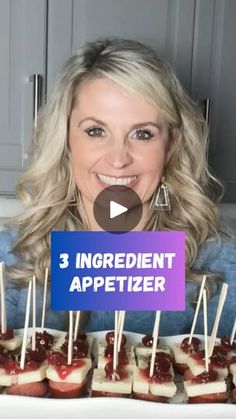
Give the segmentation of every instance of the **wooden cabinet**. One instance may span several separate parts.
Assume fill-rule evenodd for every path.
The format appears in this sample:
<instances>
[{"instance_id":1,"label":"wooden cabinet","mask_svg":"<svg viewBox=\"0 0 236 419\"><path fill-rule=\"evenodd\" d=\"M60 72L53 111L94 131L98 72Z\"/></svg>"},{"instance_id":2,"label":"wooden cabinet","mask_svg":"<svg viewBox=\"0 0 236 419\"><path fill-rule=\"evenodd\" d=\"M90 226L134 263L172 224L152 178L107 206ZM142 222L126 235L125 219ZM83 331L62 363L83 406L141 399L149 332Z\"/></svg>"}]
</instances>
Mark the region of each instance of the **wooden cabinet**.
<instances>
[{"instance_id":1,"label":"wooden cabinet","mask_svg":"<svg viewBox=\"0 0 236 419\"><path fill-rule=\"evenodd\" d=\"M42 0L0 0L0 48L1 54L0 89L1 93L0 98L0 193L10 195L15 193L15 186L18 178L27 165L27 156L28 140L30 135L33 117L33 84L30 80L30 76L37 73L45 77L46 51L46 1Z\"/></svg>"}]
</instances>

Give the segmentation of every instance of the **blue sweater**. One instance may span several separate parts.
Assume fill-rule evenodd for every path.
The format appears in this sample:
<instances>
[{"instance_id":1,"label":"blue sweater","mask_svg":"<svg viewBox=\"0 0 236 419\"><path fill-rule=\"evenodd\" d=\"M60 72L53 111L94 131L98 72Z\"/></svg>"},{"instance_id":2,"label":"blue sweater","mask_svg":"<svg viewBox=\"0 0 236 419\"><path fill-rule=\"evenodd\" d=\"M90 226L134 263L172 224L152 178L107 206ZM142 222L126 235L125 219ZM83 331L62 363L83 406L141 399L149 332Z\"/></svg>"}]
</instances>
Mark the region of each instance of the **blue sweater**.
<instances>
[{"instance_id":1,"label":"blue sweater","mask_svg":"<svg viewBox=\"0 0 236 419\"><path fill-rule=\"evenodd\" d=\"M223 280L229 284L228 292L219 328L218 336L230 334L236 313L236 241L232 239L219 242L214 240L209 240L201 247L198 257L194 266L194 270L205 271L217 273L221 276ZM196 294L197 288L195 284L191 283L187 283L186 290L186 310L183 312L162 312L160 326L160 336L188 333L190 331L194 310L191 302ZM16 287L8 277L6 291L7 313L7 322L9 327L14 328L18 328L23 327L26 302L27 290L25 287ZM146 334L151 333L154 321L154 312L126 312L125 330ZM16 230L5 230L0 232L0 261L4 261L9 266L17 262L16 256L12 252L12 246L17 236ZM90 313L90 319L87 326L87 331L95 331L112 329L114 324L114 312L106 311L95 311ZM68 317L67 313L50 310L50 296L48 296L46 319L46 326L56 329L66 330L68 327ZM211 331L219 298L219 290L213 296L208 303L208 325L209 331ZM43 287L37 285L37 316L39 325L41 314ZM200 311L196 329L196 333L203 333L203 313Z\"/></svg>"}]
</instances>

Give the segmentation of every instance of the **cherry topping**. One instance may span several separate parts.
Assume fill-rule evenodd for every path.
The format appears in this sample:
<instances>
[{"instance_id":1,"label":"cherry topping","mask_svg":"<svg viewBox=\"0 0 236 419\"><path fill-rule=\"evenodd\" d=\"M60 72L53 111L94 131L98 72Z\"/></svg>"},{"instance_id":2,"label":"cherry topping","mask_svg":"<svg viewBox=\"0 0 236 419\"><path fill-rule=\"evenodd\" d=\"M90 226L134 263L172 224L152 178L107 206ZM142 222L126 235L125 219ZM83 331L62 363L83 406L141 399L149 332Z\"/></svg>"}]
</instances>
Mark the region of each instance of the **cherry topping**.
<instances>
[{"instance_id":1,"label":"cherry topping","mask_svg":"<svg viewBox=\"0 0 236 419\"><path fill-rule=\"evenodd\" d=\"M41 363L46 360L47 354L46 356L46 351L45 349L40 347L41 348L36 348L36 350L32 350L31 348L27 350L26 357L26 361L32 361L36 362L40 364Z\"/></svg>"},{"instance_id":2,"label":"cherry topping","mask_svg":"<svg viewBox=\"0 0 236 419\"><path fill-rule=\"evenodd\" d=\"M14 333L12 329L7 329L6 332L2 333L0 331L0 340L9 340L13 338L14 337Z\"/></svg>"},{"instance_id":3,"label":"cherry topping","mask_svg":"<svg viewBox=\"0 0 236 419\"><path fill-rule=\"evenodd\" d=\"M170 382L174 379L173 378L169 371L170 371L171 364L170 360L171 358L169 354L164 352L157 352L155 356L153 375L152 377L149 377L151 358L150 359L148 365L148 367L143 370L141 370L141 373L148 381L156 383Z\"/></svg>"},{"instance_id":4,"label":"cherry topping","mask_svg":"<svg viewBox=\"0 0 236 419\"><path fill-rule=\"evenodd\" d=\"M126 377L126 374L123 367L120 365L119 364L115 370L113 368L113 362L111 361L105 365L105 374L107 379L111 381L119 381Z\"/></svg>"},{"instance_id":5,"label":"cherry topping","mask_svg":"<svg viewBox=\"0 0 236 419\"><path fill-rule=\"evenodd\" d=\"M196 376L197 377L192 378L192 383L197 383L201 384L202 383L206 383L216 381L217 377L217 373L215 371L211 370L208 371L210 372L206 372L206 371L201 374Z\"/></svg>"},{"instance_id":6,"label":"cherry topping","mask_svg":"<svg viewBox=\"0 0 236 419\"><path fill-rule=\"evenodd\" d=\"M106 341L108 345L110 344L114 344L114 339L115 339L114 335L114 331L111 331L107 333L106 336ZM122 333L121 346L122 346L126 344L126 338Z\"/></svg>"},{"instance_id":7,"label":"cherry topping","mask_svg":"<svg viewBox=\"0 0 236 419\"><path fill-rule=\"evenodd\" d=\"M153 337L150 335L145 335L142 339L142 344L146 347L152 347L153 343Z\"/></svg>"},{"instance_id":8,"label":"cherry topping","mask_svg":"<svg viewBox=\"0 0 236 419\"><path fill-rule=\"evenodd\" d=\"M121 349L119 353L118 354L118 361L119 365L124 365L129 363L129 359L125 348L123 347L121 347ZM105 349L104 354L104 356L107 358L113 359L114 345L109 344Z\"/></svg>"},{"instance_id":9,"label":"cherry topping","mask_svg":"<svg viewBox=\"0 0 236 419\"><path fill-rule=\"evenodd\" d=\"M154 374L158 374L157 375L162 373L169 372L169 371L171 364L169 360L166 357L162 356L157 356L155 357L154 366Z\"/></svg>"},{"instance_id":10,"label":"cherry topping","mask_svg":"<svg viewBox=\"0 0 236 419\"><path fill-rule=\"evenodd\" d=\"M182 350L186 353L189 353L194 352L199 350L200 344L200 340L198 338L194 337L192 339L191 344L189 344L189 338L187 337L188 338L184 338L180 346Z\"/></svg>"},{"instance_id":11,"label":"cherry topping","mask_svg":"<svg viewBox=\"0 0 236 419\"><path fill-rule=\"evenodd\" d=\"M89 347L88 342L84 340L80 340L76 339L78 340L73 341L73 358L84 358L87 356ZM62 350L66 355L68 351L68 340L66 340L61 347Z\"/></svg>"},{"instance_id":12,"label":"cherry topping","mask_svg":"<svg viewBox=\"0 0 236 419\"><path fill-rule=\"evenodd\" d=\"M211 362L212 366L218 367L221 368L226 368L228 365L228 361L224 354L223 354L219 352L217 353L213 353L213 355L211 357Z\"/></svg>"},{"instance_id":13,"label":"cherry topping","mask_svg":"<svg viewBox=\"0 0 236 419\"><path fill-rule=\"evenodd\" d=\"M36 347L38 348L45 347L43 348L47 350L51 349L52 346L54 341L54 337L46 331L45 330L42 332L36 332Z\"/></svg>"},{"instance_id":14,"label":"cherry topping","mask_svg":"<svg viewBox=\"0 0 236 419\"><path fill-rule=\"evenodd\" d=\"M224 349L228 352L232 350L236 349L236 342L233 342L231 345L230 338L225 336L221 338L221 344Z\"/></svg>"}]
</instances>

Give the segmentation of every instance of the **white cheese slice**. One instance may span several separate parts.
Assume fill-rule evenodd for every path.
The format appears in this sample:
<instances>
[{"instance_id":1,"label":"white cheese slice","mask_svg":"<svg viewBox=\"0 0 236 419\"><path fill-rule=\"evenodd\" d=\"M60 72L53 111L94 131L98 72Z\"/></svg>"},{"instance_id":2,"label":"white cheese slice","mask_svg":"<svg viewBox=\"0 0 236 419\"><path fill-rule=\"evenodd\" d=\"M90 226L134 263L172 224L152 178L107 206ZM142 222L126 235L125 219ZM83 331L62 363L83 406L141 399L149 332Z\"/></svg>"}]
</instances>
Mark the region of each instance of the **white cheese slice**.
<instances>
[{"instance_id":1,"label":"white cheese slice","mask_svg":"<svg viewBox=\"0 0 236 419\"><path fill-rule=\"evenodd\" d=\"M229 370L232 375L236 374L236 363L234 363L229 366Z\"/></svg>"},{"instance_id":2,"label":"white cheese slice","mask_svg":"<svg viewBox=\"0 0 236 419\"><path fill-rule=\"evenodd\" d=\"M14 383L12 382L16 382L16 375L14 375L6 374L4 369L0 369L3 370L3 371L4 372L0 371L0 385L3 386L10 386Z\"/></svg>"},{"instance_id":3,"label":"white cheese slice","mask_svg":"<svg viewBox=\"0 0 236 419\"><path fill-rule=\"evenodd\" d=\"M28 372L24 372L17 374L14 375L6 374L4 369L1 369L0 374L0 385L7 386L9 386L13 384L24 384L42 381L46 376L46 365L45 365L43 366L42 366L36 370Z\"/></svg>"},{"instance_id":4,"label":"white cheese slice","mask_svg":"<svg viewBox=\"0 0 236 419\"><path fill-rule=\"evenodd\" d=\"M132 381L133 376L132 373L127 373L127 377L119 381L111 381L106 378L105 373L103 369L95 369L93 372L92 384L91 387L92 391L110 392L115 394L119 393L124 394L131 394L132 388Z\"/></svg>"},{"instance_id":5,"label":"white cheese slice","mask_svg":"<svg viewBox=\"0 0 236 419\"><path fill-rule=\"evenodd\" d=\"M233 383L235 386L236 388L236 373L234 374L233 375L233 380L232 378Z\"/></svg>"},{"instance_id":6,"label":"white cheese slice","mask_svg":"<svg viewBox=\"0 0 236 419\"><path fill-rule=\"evenodd\" d=\"M230 359L234 356L236 356L236 350L232 350L228 352L227 355L227 359L230 360L232 360Z\"/></svg>"},{"instance_id":7,"label":"white cheese slice","mask_svg":"<svg viewBox=\"0 0 236 419\"><path fill-rule=\"evenodd\" d=\"M12 339L6 340L0 340L0 345L2 346L9 351L13 351L20 347L22 343L23 337L24 336L19 335L15 335Z\"/></svg>"},{"instance_id":8,"label":"white cheese slice","mask_svg":"<svg viewBox=\"0 0 236 419\"><path fill-rule=\"evenodd\" d=\"M185 352L181 349L180 344L176 344L178 343L174 344L173 344L170 348L176 363L186 364L187 362L188 357L189 359L189 354Z\"/></svg>"},{"instance_id":9,"label":"white cheese slice","mask_svg":"<svg viewBox=\"0 0 236 419\"><path fill-rule=\"evenodd\" d=\"M152 354L152 347L147 347L140 343L139 345L138 343L135 349L135 352L137 356L148 356ZM169 354L170 354L170 349L166 346L159 346L156 348L156 352L165 352Z\"/></svg>"},{"instance_id":10,"label":"white cheese slice","mask_svg":"<svg viewBox=\"0 0 236 419\"><path fill-rule=\"evenodd\" d=\"M73 369L71 373L64 378L64 379L60 378L55 368L51 365L47 368L46 373L47 378L53 381L59 382L74 383L82 383L87 375L88 371L91 369L92 365L91 359L86 358L82 358L84 359L80 359L84 362L84 365L78 368Z\"/></svg>"},{"instance_id":11,"label":"white cheese slice","mask_svg":"<svg viewBox=\"0 0 236 419\"><path fill-rule=\"evenodd\" d=\"M136 393L148 394L150 385L148 378L145 378L142 373L140 369L141 368L136 367L134 374L133 383L133 391Z\"/></svg>"},{"instance_id":12,"label":"white cheese slice","mask_svg":"<svg viewBox=\"0 0 236 419\"><path fill-rule=\"evenodd\" d=\"M134 374L133 387L133 391L136 393L147 394L151 393L154 395L159 396L163 396L169 398L173 397L176 394L177 388L174 382L173 381L164 383L159 383L149 382L148 378L147 378L143 375L141 370L137 367Z\"/></svg>"},{"instance_id":13,"label":"white cheese slice","mask_svg":"<svg viewBox=\"0 0 236 419\"><path fill-rule=\"evenodd\" d=\"M154 395L158 396L162 396L170 398L172 397L176 394L177 388L174 382L172 381L173 382L159 383L150 383L150 392Z\"/></svg>"},{"instance_id":14,"label":"white cheese slice","mask_svg":"<svg viewBox=\"0 0 236 419\"><path fill-rule=\"evenodd\" d=\"M217 380L217 381L206 383L193 383L190 381L184 381L184 387L188 397L193 397L203 395L226 392L227 388L226 389L226 384L224 380Z\"/></svg>"},{"instance_id":15,"label":"white cheese slice","mask_svg":"<svg viewBox=\"0 0 236 419\"><path fill-rule=\"evenodd\" d=\"M223 368L219 367L213 367L213 369L216 373L217 371L218 378L221 379L226 379L228 375L228 371L227 367Z\"/></svg>"},{"instance_id":16,"label":"white cheese slice","mask_svg":"<svg viewBox=\"0 0 236 419\"><path fill-rule=\"evenodd\" d=\"M28 372L25 372L18 374L17 379L17 383L20 384L25 384L30 383L39 382L45 379L46 377L46 370L47 366L45 365L43 366L42 366L36 370Z\"/></svg>"},{"instance_id":17,"label":"white cheese slice","mask_svg":"<svg viewBox=\"0 0 236 419\"><path fill-rule=\"evenodd\" d=\"M189 356L186 361L187 364L193 375L197 376L205 371L205 362L200 361L196 360L190 356Z\"/></svg>"}]
</instances>

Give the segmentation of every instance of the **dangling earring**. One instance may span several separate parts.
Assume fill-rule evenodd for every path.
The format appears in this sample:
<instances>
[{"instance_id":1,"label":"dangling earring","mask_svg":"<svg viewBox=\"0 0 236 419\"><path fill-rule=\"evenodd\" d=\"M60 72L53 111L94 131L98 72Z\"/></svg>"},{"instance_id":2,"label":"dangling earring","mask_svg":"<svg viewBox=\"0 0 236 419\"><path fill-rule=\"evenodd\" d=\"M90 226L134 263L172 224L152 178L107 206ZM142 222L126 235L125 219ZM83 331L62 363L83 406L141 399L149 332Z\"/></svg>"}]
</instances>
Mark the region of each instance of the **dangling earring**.
<instances>
[{"instance_id":1,"label":"dangling earring","mask_svg":"<svg viewBox=\"0 0 236 419\"><path fill-rule=\"evenodd\" d=\"M74 191L71 199L68 206L77 206L78 202L77 200L75 191Z\"/></svg>"},{"instance_id":2,"label":"dangling earring","mask_svg":"<svg viewBox=\"0 0 236 419\"><path fill-rule=\"evenodd\" d=\"M150 208L153 210L169 210L171 209L169 195L168 187L162 181L158 188L157 193L153 195L152 202L151 200Z\"/></svg>"}]
</instances>

